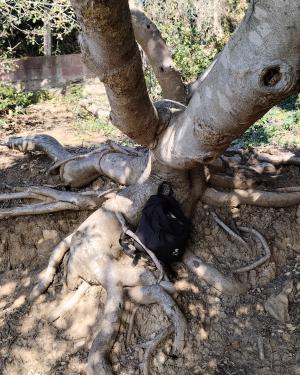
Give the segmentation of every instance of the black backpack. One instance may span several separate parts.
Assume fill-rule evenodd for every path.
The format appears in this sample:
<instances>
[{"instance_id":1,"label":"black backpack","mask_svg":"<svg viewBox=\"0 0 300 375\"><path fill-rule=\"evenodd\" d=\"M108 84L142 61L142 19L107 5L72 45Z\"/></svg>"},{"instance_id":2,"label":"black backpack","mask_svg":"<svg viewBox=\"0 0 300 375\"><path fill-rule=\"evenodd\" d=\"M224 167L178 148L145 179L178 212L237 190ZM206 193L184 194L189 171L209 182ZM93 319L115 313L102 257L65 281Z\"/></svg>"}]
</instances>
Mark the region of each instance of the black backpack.
<instances>
[{"instance_id":1,"label":"black backpack","mask_svg":"<svg viewBox=\"0 0 300 375\"><path fill-rule=\"evenodd\" d=\"M158 194L151 196L148 200L142 211L142 216L135 233L143 244L155 254L158 259L166 265L180 260L184 253L186 243L188 239L190 231L190 222L185 216L177 200L174 198L172 189L168 183L162 183L158 190ZM141 245L134 241L134 247L138 252L145 253L145 251ZM167 186L169 193L163 193ZM120 244L124 245L123 240ZM127 249L123 246L125 252Z\"/></svg>"}]
</instances>

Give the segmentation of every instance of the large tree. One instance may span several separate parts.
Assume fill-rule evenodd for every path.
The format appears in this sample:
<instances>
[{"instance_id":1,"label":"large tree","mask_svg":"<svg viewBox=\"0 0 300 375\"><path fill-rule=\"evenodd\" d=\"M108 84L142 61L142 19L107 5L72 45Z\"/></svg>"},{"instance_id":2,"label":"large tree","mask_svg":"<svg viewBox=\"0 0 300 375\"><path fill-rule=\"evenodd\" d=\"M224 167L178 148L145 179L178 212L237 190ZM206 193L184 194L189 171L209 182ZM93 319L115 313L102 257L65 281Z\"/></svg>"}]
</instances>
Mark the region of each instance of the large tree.
<instances>
[{"instance_id":1,"label":"large tree","mask_svg":"<svg viewBox=\"0 0 300 375\"><path fill-rule=\"evenodd\" d=\"M89 283L101 284L107 290L107 301L100 330L92 345L88 361L90 374L113 374L107 357L117 333L125 290L132 299L140 303L160 303L175 326L175 353L183 349L186 326L185 319L171 296L177 290L165 277L164 271L158 263L158 274L140 263L135 268L128 257L121 252L119 241L122 231L132 233L127 226L136 227L144 204L164 180L169 182L186 215L192 217L196 203L200 200L210 206L237 206L241 204L282 207L300 203L300 189L294 187L285 191L255 190L253 177L260 178L260 172L280 164L300 164L299 158L292 154L252 154L252 166L240 165L242 158L235 156L242 151L228 149L231 143L273 106L300 90L300 6L298 0L253 0L243 20L228 43L211 65L196 81L188 85L184 84L172 61L170 52L157 28L141 10L129 5L126 0L71 0L81 28L80 42L83 60L105 85L111 108L111 122L144 149L131 149L110 142L83 156L73 156L49 136L13 138L6 145L25 151L43 150L55 161L52 171L58 171L63 184L78 188L87 185L101 174L127 187L116 193L110 192L101 196L92 192L69 192L37 187L2 196L1 199L32 198L42 201L34 204L0 211L2 217L77 209L97 209L81 226L54 249L45 276L34 289L31 295L34 299L48 288L63 257L70 248L67 275L68 286L75 289L84 280L77 290L74 302L87 288ZM262 235L253 229L240 227L240 231L249 231L262 242L266 255L253 264L235 270L235 276L225 276L189 251L184 255L183 262L198 276L218 290L230 294L240 294L248 287L237 278L239 273L249 271L269 258L269 249ZM144 50L161 86L165 99L152 103L147 91L138 44ZM243 244L243 240L237 233L232 231L212 212L213 218ZM234 188L231 192L222 192L214 188ZM145 374L149 370L145 364Z\"/></svg>"}]
</instances>

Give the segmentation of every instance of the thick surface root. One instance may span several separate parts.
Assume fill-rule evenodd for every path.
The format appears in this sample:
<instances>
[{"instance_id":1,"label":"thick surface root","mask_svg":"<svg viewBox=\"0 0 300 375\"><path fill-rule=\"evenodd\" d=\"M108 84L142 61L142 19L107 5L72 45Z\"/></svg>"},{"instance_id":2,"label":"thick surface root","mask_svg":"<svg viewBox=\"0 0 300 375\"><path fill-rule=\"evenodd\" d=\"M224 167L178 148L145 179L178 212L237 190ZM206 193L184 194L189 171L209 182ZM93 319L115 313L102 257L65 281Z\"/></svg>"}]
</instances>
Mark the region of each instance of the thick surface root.
<instances>
[{"instance_id":1,"label":"thick surface root","mask_svg":"<svg viewBox=\"0 0 300 375\"><path fill-rule=\"evenodd\" d=\"M296 205L300 203L300 192L276 192L253 190L235 190L231 192L221 192L212 188L207 188L202 198L202 202L216 207L237 207L243 204L258 206L263 207L270 207L279 208L292 206Z\"/></svg>"},{"instance_id":2,"label":"thick surface root","mask_svg":"<svg viewBox=\"0 0 300 375\"><path fill-rule=\"evenodd\" d=\"M190 271L191 271L198 277L205 282L213 287L217 290L223 293L230 295L238 295L244 293L247 289L247 285L243 284L231 276L225 276L214 267L204 262L198 257L189 251L184 254L183 261Z\"/></svg>"},{"instance_id":3,"label":"thick surface root","mask_svg":"<svg viewBox=\"0 0 300 375\"><path fill-rule=\"evenodd\" d=\"M62 317L76 305L84 295L86 293L90 286L87 282L83 281L81 285L78 288L67 301L65 301L58 307L53 311L50 313L49 318L48 318L50 322L53 322L58 319Z\"/></svg>"},{"instance_id":4,"label":"thick surface root","mask_svg":"<svg viewBox=\"0 0 300 375\"><path fill-rule=\"evenodd\" d=\"M146 348L143 364L142 367L143 375L149 375L151 374L150 370L151 358L156 349L164 339L165 339L171 334L174 332L174 327L170 325L169 327L168 327L160 333L152 340L142 345Z\"/></svg>"},{"instance_id":5,"label":"thick surface root","mask_svg":"<svg viewBox=\"0 0 300 375\"><path fill-rule=\"evenodd\" d=\"M272 163L272 164L276 166L283 165L293 165L300 166L300 157L296 156L294 153L290 152L281 153L275 154L271 154L259 152L255 152L255 156L259 161Z\"/></svg>"},{"instance_id":6,"label":"thick surface root","mask_svg":"<svg viewBox=\"0 0 300 375\"><path fill-rule=\"evenodd\" d=\"M122 286L110 284L106 290L107 292L107 299L99 332L93 341L88 358L88 371L89 375L113 375L113 373L108 358L119 329L121 315L123 303L123 291Z\"/></svg>"},{"instance_id":7,"label":"thick surface root","mask_svg":"<svg viewBox=\"0 0 300 375\"><path fill-rule=\"evenodd\" d=\"M41 151L48 155L52 160L56 162L56 161L68 158L70 154L56 139L51 136L43 134L39 134L39 135L19 137L10 137L7 143L4 144L11 149L16 149L24 153L28 152Z\"/></svg>"},{"instance_id":8,"label":"thick surface root","mask_svg":"<svg viewBox=\"0 0 300 375\"><path fill-rule=\"evenodd\" d=\"M58 267L62 261L63 258L69 249L70 247L73 234L71 234L58 244L54 249L52 253L45 273L38 284L36 284L31 293L29 299L33 300L37 298L47 290L51 283L52 283Z\"/></svg>"},{"instance_id":9,"label":"thick surface root","mask_svg":"<svg viewBox=\"0 0 300 375\"><path fill-rule=\"evenodd\" d=\"M182 313L173 299L160 285L149 285L151 286L137 287L128 290L129 296L136 302L142 304L148 304L159 303L167 315L173 323L175 328L175 338L173 348L173 353L179 356L184 347L184 343L186 328L186 321Z\"/></svg>"}]
</instances>

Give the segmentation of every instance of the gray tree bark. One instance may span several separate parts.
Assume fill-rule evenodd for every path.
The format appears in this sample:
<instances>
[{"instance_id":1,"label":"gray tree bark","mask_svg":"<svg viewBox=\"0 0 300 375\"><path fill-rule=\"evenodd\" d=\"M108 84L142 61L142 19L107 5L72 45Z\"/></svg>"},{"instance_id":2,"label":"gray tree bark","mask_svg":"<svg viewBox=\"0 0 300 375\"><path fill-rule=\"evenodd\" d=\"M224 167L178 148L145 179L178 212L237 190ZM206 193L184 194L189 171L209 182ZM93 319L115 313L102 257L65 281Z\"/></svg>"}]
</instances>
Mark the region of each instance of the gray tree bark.
<instances>
[{"instance_id":1,"label":"gray tree bark","mask_svg":"<svg viewBox=\"0 0 300 375\"><path fill-rule=\"evenodd\" d=\"M112 122L137 142L150 146L154 151L155 158L171 168L190 169L198 163L208 163L220 156L233 140L238 137L273 106L289 96L299 91L300 26L299 27L300 11L298 1L294 0L283 1L261 0L252 2L244 19L222 52L210 67L193 86L193 95L186 109L165 119L161 111L159 115L149 100L142 73L141 61L132 30L129 7L127 1L95 2L73 0L72 2L83 31L82 42L84 59L105 84L112 109ZM141 28L135 20L135 34Z\"/></svg>"}]
</instances>

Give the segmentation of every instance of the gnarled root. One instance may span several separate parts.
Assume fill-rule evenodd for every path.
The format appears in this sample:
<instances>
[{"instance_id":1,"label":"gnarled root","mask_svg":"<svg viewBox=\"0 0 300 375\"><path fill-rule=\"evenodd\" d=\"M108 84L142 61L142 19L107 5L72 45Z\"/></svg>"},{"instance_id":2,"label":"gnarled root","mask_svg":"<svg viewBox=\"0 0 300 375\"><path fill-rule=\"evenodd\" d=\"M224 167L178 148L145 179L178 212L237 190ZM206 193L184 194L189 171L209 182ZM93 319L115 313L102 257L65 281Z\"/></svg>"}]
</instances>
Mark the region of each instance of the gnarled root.
<instances>
[{"instance_id":1,"label":"gnarled root","mask_svg":"<svg viewBox=\"0 0 300 375\"><path fill-rule=\"evenodd\" d=\"M58 244L54 249L52 253L45 273L41 279L38 284L36 284L31 293L29 297L30 300L33 300L37 298L47 290L51 283L52 283L58 267L62 261L65 254L66 254L70 247L73 234L71 234Z\"/></svg>"},{"instance_id":2,"label":"gnarled root","mask_svg":"<svg viewBox=\"0 0 300 375\"><path fill-rule=\"evenodd\" d=\"M299 204L300 202L300 192L276 192L253 190L235 190L231 192L221 192L215 189L211 188L207 188L204 193L202 197L202 202L216 207L236 207L243 204L258 206L263 207L274 207L276 208L287 207Z\"/></svg>"},{"instance_id":3,"label":"gnarled root","mask_svg":"<svg viewBox=\"0 0 300 375\"><path fill-rule=\"evenodd\" d=\"M35 151L43 151L56 163L47 171L50 173L59 173L61 181L64 185L74 187L80 187L85 186L101 175L105 175L117 182L126 185L135 184L145 169L148 159L148 153L138 151L132 148L116 144L115 142L110 142L100 145L100 147L86 154L80 155L72 155L53 137L46 135L37 135L26 137L11 137L5 145L12 149L17 149L22 152Z\"/></svg>"},{"instance_id":4,"label":"gnarled root","mask_svg":"<svg viewBox=\"0 0 300 375\"><path fill-rule=\"evenodd\" d=\"M184 255L183 260L184 264L198 277L205 282L213 287L217 290L223 293L230 295L238 295L244 293L247 289L247 285L243 284L237 280L233 277L224 275L211 265L205 263L198 257L188 250Z\"/></svg>"},{"instance_id":5,"label":"gnarled root","mask_svg":"<svg viewBox=\"0 0 300 375\"><path fill-rule=\"evenodd\" d=\"M261 152L255 152L255 156L257 160L264 162L272 163L272 164L276 166L283 165L293 165L300 166L300 157L291 152L287 152L274 154L270 154Z\"/></svg>"},{"instance_id":6,"label":"gnarled root","mask_svg":"<svg viewBox=\"0 0 300 375\"><path fill-rule=\"evenodd\" d=\"M52 160L56 162L56 161L68 158L70 154L56 139L51 136L43 134L38 134L40 135L17 137L10 137L8 142L4 145L11 149L16 149L22 152L27 153L25 152L41 151L48 155Z\"/></svg>"},{"instance_id":7,"label":"gnarled root","mask_svg":"<svg viewBox=\"0 0 300 375\"><path fill-rule=\"evenodd\" d=\"M18 199L33 199L42 201L42 203L35 203L17 207L7 208L0 209L0 219L26 215L33 215L57 212L67 210L93 210L102 204L107 196L114 191L111 189L102 192L88 191L77 193L76 192L62 191L47 187L33 187L27 188L19 187L13 189L19 191L14 193L0 194L0 201Z\"/></svg>"},{"instance_id":8,"label":"gnarled root","mask_svg":"<svg viewBox=\"0 0 300 375\"><path fill-rule=\"evenodd\" d=\"M123 303L123 290L122 285L110 283L106 289L107 293L107 300L105 306L104 313L99 332L93 341L88 358L88 371L89 375L113 375L113 373L108 358L119 329L121 315Z\"/></svg>"},{"instance_id":9,"label":"gnarled root","mask_svg":"<svg viewBox=\"0 0 300 375\"><path fill-rule=\"evenodd\" d=\"M173 348L173 353L179 355L182 351L184 347L184 340L186 328L186 321L184 316L171 296L159 285L151 285L147 286L139 286L129 289L128 292L129 296L136 302L142 304L148 304L159 303L163 309L174 325L175 329L175 336Z\"/></svg>"}]
</instances>

